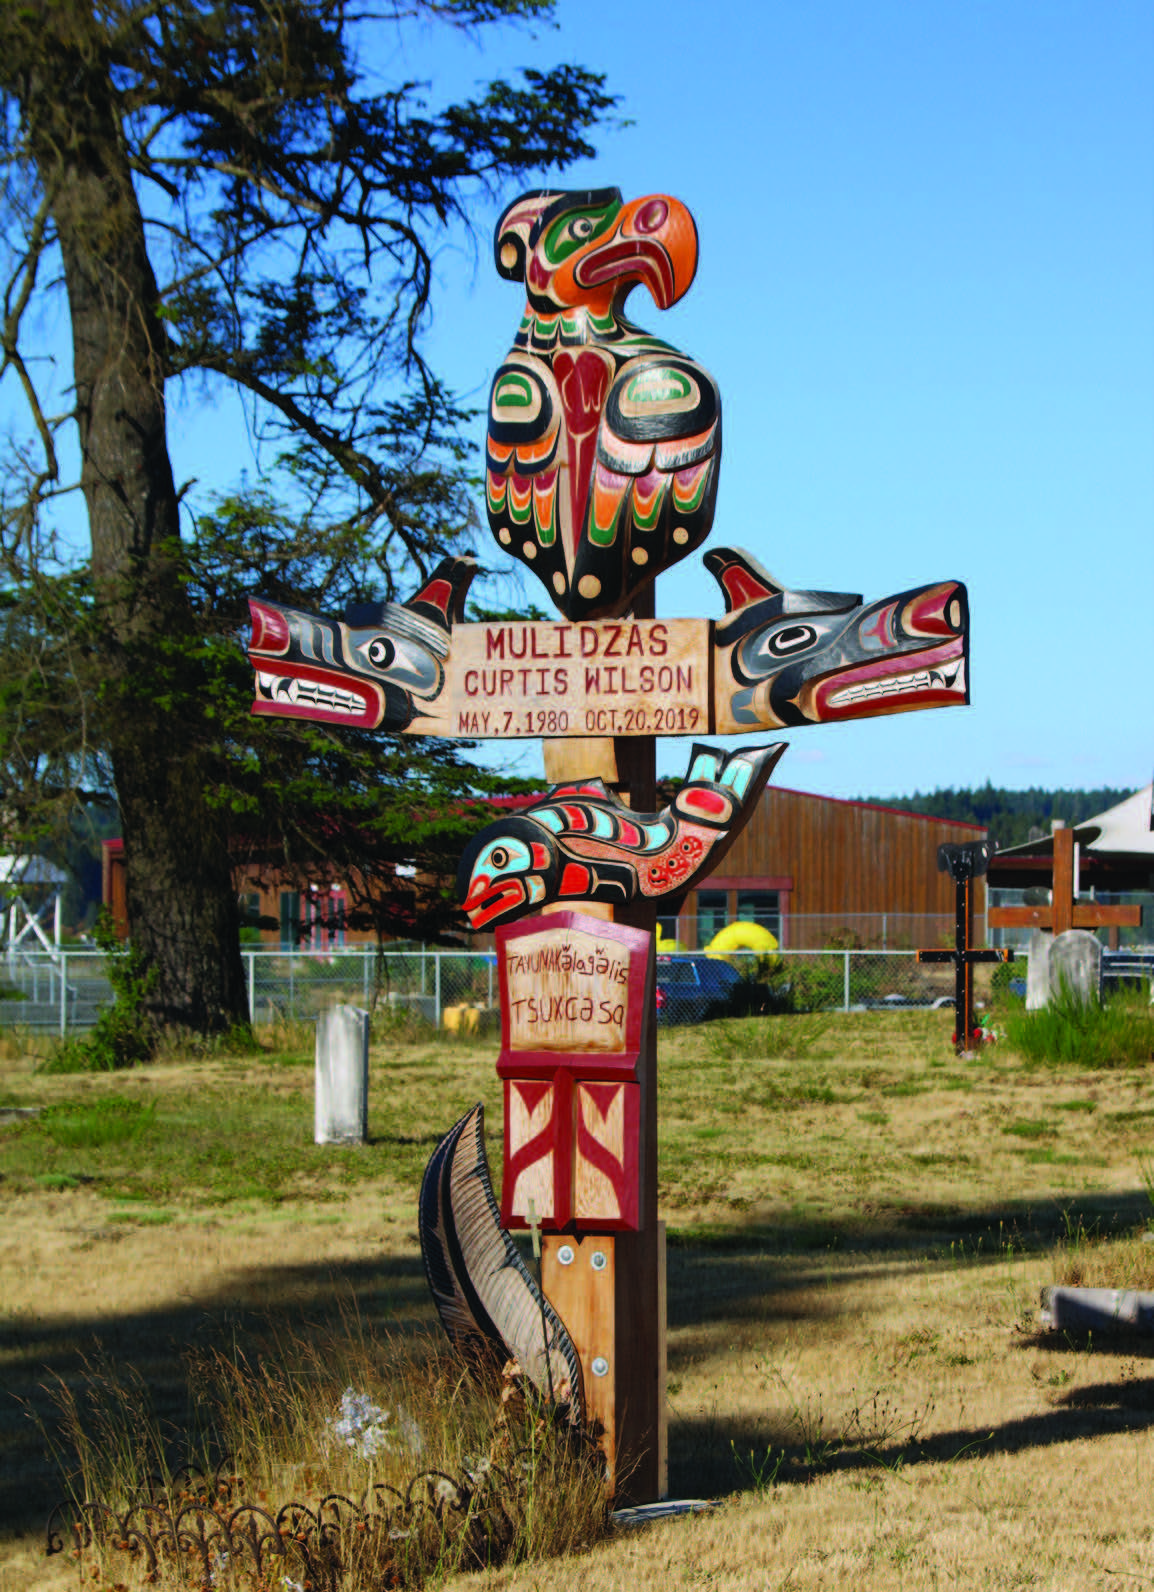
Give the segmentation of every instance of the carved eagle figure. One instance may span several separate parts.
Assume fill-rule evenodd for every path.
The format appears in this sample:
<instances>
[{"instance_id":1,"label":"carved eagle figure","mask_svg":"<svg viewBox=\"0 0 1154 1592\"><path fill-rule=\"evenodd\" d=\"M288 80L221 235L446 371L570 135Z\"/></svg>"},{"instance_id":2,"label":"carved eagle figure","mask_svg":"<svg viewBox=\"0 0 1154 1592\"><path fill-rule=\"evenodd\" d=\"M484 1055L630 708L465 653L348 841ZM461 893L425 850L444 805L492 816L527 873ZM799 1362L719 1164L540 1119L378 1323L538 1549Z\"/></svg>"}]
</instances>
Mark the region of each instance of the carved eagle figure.
<instances>
[{"instance_id":1,"label":"carved eagle figure","mask_svg":"<svg viewBox=\"0 0 1154 1592\"><path fill-rule=\"evenodd\" d=\"M698 255L696 227L687 208L673 197L651 195L625 203L615 187L590 191L533 190L519 197L502 214L494 235L497 271L526 288L526 307L513 347L493 378L488 412L486 486L489 523L497 542L540 576L557 608L571 621L621 615L659 572L700 546L712 525L721 451L720 391L705 368L624 318L625 300L642 283L662 310L682 297L694 277Z\"/></svg>"}]
</instances>

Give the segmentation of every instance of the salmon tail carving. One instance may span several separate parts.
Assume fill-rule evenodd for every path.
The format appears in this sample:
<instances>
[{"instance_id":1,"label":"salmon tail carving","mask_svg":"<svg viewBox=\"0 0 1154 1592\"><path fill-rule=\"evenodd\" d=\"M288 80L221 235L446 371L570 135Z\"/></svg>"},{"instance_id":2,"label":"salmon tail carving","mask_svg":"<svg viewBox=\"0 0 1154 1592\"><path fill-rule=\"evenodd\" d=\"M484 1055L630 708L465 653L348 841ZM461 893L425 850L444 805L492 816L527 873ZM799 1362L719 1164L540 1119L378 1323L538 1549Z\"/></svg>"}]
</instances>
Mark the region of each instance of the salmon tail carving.
<instances>
[{"instance_id":1,"label":"salmon tail carving","mask_svg":"<svg viewBox=\"0 0 1154 1592\"><path fill-rule=\"evenodd\" d=\"M479 1102L456 1123L434 1151L425 1171L419 1199L419 1231L426 1276L443 1326L455 1347L475 1363L515 1358L540 1394L567 1408L570 1422L579 1426L585 1417L580 1359L566 1328L524 1264L511 1237L501 1225L484 1150L484 1110Z\"/></svg>"}]
</instances>

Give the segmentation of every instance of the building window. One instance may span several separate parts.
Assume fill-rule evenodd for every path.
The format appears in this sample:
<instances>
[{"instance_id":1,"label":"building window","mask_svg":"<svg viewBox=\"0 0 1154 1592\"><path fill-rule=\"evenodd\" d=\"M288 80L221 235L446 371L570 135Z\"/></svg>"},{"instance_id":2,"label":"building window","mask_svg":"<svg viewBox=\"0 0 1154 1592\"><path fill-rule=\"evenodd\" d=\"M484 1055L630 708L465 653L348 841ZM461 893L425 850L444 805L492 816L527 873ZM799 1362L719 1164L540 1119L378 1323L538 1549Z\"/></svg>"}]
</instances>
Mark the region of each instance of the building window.
<instances>
[{"instance_id":1,"label":"building window","mask_svg":"<svg viewBox=\"0 0 1154 1592\"><path fill-rule=\"evenodd\" d=\"M737 893L737 921L757 924L767 929L781 943L781 922L779 893L775 891L742 891Z\"/></svg>"},{"instance_id":2,"label":"building window","mask_svg":"<svg viewBox=\"0 0 1154 1592\"><path fill-rule=\"evenodd\" d=\"M328 944L330 948L343 948L346 943L346 925L347 897L345 891L340 886L333 886L330 893L328 909Z\"/></svg>"},{"instance_id":3,"label":"building window","mask_svg":"<svg viewBox=\"0 0 1154 1592\"><path fill-rule=\"evenodd\" d=\"M698 948L707 947L715 935L726 926L728 919L728 893L724 891L699 891L697 895L696 942Z\"/></svg>"},{"instance_id":4,"label":"building window","mask_svg":"<svg viewBox=\"0 0 1154 1592\"><path fill-rule=\"evenodd\" d=\"M296 949L301 937L301 906L299 893L291 891L280 891L279 902L280 948L287 951Z\"/></svg>"}]
</instances>

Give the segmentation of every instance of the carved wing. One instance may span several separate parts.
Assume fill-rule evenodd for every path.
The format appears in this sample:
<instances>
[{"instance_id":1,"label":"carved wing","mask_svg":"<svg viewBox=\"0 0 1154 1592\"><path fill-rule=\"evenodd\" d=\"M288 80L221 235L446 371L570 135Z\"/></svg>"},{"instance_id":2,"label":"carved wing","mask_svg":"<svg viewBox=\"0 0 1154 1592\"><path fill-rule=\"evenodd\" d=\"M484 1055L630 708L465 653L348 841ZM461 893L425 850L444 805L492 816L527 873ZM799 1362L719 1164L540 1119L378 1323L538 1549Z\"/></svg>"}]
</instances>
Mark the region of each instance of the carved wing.
<instances>
[{"instance_id":1,"label":"carved wing","mask_svg":"<svg viewBox=\"0 0 1154 1592\"><path fill-rule=\"evenodd\" d=\"M566 507L559 493L564 436L562 400L552 371L546 362L515 350L496 372L490 394L486 449L486 507L491 530L501 546L531 567L555 596L567 589L568 573L562 518Z\"/></svg>"},{"instance_id":2,"label":"carved wing","mask_svg":"<svg viewBox=\"0 0 1154 1592\"><path fill-rule=\"evenodd\" d=\"M568 1406L570 1421L580 1424L584 1408L580 1360L567 1330L523 1263L510 1236L502 1227L490 1180L483 1139L484 1107L479 1103L456 1123L431 1156L422 1183L419 1205L419 1231L426 1274L439 1315L451 1342L473 1360L515 1358L541 1395Z\"/></svg>"},{"instance_id":3,"label":"carved wing","mask_svg":"<svg viewBox=\"0 0 1154 1592\"><path fill-rule=\"evenodd\" d=\"M642 356L625 364L609 388L600 427L582 534L575 558L569 618L579 619L625 612L650 579L697 548L709 534L714 514L721 450L721 406L718 388L707 371L690 359L670 350Z\"/></svg>"}]
</instances>

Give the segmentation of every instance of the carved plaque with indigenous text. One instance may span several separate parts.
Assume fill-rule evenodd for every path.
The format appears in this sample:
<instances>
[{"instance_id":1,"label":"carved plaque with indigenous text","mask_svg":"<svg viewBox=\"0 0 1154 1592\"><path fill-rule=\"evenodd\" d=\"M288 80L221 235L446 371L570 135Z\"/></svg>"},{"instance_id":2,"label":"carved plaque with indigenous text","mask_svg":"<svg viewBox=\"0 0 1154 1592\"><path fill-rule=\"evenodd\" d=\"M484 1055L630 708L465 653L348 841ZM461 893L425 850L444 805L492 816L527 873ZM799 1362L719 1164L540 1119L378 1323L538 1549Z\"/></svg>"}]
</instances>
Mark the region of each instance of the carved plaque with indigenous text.
<instances>
[{"instance_id":1,"label":"carved plaque with indigenous text","mask_svg":"<svg viewBox=\"0 0 1154 1592\"><path fill-rule=\"evenodd\" d=\"M505 1150L501 1213L505 1226L524 1227L534 1213L547 1231L594 1223L602 1230L636 1229L638 1216L640 1092L635 1073L643 1039L651 965L651 935L622 925L568 911L534 918L497 930L503 1042L497 1069L505 1090Z\"/></svg>"}]
</instances>

